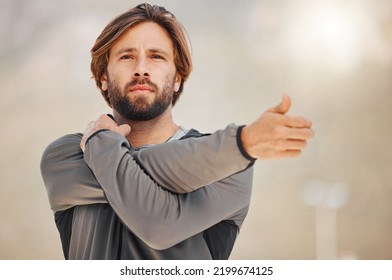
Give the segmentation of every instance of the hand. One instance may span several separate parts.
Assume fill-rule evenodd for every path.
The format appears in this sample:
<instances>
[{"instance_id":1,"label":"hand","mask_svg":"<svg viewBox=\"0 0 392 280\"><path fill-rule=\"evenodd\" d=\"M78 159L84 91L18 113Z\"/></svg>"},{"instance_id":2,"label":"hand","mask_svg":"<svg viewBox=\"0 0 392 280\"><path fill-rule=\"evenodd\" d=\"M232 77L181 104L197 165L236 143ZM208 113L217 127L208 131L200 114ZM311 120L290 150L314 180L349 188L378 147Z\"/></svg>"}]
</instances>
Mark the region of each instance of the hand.
<instances>
[{"instance_id":1,"label":"hand","mask_svg":"<svg viewBox=\"0 0 392 280\"><path fill-rule=\"evenodd\" d=\"M124 137L128 136L131 130L130 126L126 124L125 124L118 126L116 122L111 118L107 115L103 114L96 120L89 123L84 133L80 144L80 147L84 153L85 149L85 145L88 138L97 131L104 129L107 129L118 133L124 136Z\"/></svg>"},{"instance_id":2,"label":"hand","mask_svg":"<svg viewBox=\"0 0 392 280\"><path fill-rule=\"evenodd\" d=\"M289 110L291 106L291 100L288 95L284 95L280 104L264 112L256 121L249 125L244 127L242 131L241 138L245 150L252 158L269 159L295 157L299 156L307 144L307 140L314 136L314 132L311 128L313 122L301 116L290 116L286 114Z\"/></svg>"}]
</instances>

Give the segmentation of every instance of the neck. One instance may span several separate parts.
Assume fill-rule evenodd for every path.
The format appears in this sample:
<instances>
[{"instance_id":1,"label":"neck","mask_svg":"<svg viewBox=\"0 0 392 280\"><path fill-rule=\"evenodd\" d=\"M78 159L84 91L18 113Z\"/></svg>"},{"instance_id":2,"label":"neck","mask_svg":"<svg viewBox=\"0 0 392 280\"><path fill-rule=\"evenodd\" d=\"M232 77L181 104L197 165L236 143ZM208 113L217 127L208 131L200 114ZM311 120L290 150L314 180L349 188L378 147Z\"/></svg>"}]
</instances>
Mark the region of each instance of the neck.
<instances>
[{"instance_id":1,"label":"neck","mask_svg":"<svg viewBox=\"0 0 392 280\"><path fill-rule=\"evenodd\" d=\"M158 144L166 142L178 129L179 127L174 121L172 117L171 110L170 106L166 111L159 116L151 120L145 121L135 121L127 119L120 115L115 111L113 111L114 118L118 125L127 124L131 127L131 131L127 138L130 144L134 147L138 147L150 144Z\"/></svg>"}]
</instances>

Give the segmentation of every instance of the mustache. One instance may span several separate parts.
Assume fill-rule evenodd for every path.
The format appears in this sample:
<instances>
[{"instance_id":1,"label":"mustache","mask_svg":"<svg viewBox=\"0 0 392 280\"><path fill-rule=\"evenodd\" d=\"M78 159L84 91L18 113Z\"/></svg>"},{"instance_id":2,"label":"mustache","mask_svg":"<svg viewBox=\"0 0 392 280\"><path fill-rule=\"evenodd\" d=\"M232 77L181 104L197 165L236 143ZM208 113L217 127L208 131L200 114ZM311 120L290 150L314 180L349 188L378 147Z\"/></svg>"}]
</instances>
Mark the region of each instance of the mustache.
<instances>
[{"instance_id":1,"label":"mustache","mask_svg":"<svg viewBox=\"0 0 392 280\"><path fill-rule=\"evenodd\" d=\"M158 92L158 87L155 83L151 82L149 78L148 78L142 77L144 78L133 78L132 81L131 81L125 85L125 92L130 91L128 90L134 86L142 84L147 85L153 89L155 91L153 92Z\"/></svg>"}]
</instances>

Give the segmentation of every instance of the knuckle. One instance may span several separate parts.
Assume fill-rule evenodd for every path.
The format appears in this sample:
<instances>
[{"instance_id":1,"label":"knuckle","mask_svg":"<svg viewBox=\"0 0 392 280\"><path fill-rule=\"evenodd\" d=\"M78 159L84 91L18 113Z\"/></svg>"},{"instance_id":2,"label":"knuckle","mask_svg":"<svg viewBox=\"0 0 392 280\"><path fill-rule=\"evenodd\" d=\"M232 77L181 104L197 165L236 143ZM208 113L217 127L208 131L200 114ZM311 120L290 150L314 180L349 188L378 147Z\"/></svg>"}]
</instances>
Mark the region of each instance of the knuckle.
<instances>
[{"instance_id":1,"label":"knuckle","mask_svg":"<svg viewBox=\"0 0 392 280\"><path fill-rule=\"evenodd\" d=\"M106 120L107 116L106 114L102 114L98 117L97 121L99 122L103 122L102 121Z\"/></svg>"}]
</instances>

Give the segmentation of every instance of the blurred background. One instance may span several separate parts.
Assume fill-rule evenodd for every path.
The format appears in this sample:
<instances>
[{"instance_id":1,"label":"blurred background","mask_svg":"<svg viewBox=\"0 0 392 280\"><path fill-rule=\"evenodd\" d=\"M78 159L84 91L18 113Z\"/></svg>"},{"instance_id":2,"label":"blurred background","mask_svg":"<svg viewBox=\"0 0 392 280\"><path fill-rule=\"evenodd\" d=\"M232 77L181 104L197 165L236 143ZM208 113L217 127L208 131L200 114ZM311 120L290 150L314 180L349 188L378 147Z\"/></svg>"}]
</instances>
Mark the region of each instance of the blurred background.
<instances>
[{"instance_id":1,"label":"blurred background","mask_svg":"<svg viewBox=\"0 0 392 280\"><path fill-rule=\"evenodd\" d=\"M284 92L292 97L292 114L312 118L316 135L300 158L286 160L258 161L255 167L254 189L251 206L232 255L231 259L392 259L392 253L392 79L392 0L296 0L270 0L238 1L233 0L191 1L172 0L150 2L164 6L177 16L187 29L193 46L194 71L174 112L176 123L208 132L223 128L229 123L245 124L254 120L264 111L279 102ZM89 68L91 47L104 26L115 16L140 3L140 1L86 0L51 1L47 0L0 0L0 114L3 121L1 133L0 183L0 259L63 259L61 245L40 173L39 165L42 152L51 141L65 134L85 131L86 124L102 113L110 112L94 83Z\"/></svg>"}]
</instances>

